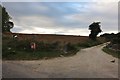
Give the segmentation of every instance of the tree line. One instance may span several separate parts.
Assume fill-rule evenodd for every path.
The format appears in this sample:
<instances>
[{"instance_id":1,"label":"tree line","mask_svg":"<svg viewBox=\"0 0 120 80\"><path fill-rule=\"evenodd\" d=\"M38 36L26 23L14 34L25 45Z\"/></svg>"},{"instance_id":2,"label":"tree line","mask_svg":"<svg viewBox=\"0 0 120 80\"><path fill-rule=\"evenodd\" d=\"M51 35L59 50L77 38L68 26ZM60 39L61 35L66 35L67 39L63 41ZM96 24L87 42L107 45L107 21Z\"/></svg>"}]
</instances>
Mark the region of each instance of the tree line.
<instances>
[{"instance_id":1,"label":"tree line","mask_svg":"<svg viewBox=\"0 0 120 80\"><path fill-rule=\"evenodd\" d=\"M99 36L101 37L105 37L107 41L109 41L114 44L120 44L120 32L116 33L117 34L113 33L105 33Z\"/></svg>"}]
</instances>

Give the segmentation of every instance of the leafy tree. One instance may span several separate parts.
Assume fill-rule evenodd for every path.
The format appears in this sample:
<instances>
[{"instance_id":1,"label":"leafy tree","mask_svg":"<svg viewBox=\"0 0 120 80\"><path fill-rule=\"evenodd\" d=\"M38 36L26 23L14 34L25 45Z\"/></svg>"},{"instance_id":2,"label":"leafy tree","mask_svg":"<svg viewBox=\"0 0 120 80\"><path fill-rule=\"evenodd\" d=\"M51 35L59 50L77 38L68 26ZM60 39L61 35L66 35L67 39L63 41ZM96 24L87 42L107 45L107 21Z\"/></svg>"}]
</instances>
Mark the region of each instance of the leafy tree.
<instances>
[{"instance_id":1,"label":"leafy tree","mask_svg":"<svg viewBox=\"0 0 120 80\"><path fill-rule=\"evenodd\" d=\"M93 40L96 40L97 35L101 32L103 31L100 29L100 24L99 26L100 22L94 22L90 25L89 26L89 30L91 30L91 33L89 34L89 38Z\"/></svg>"},{"instance_id":2,"label":"leafy tree","mask_svg":"<svg viewBox=\"0 0 120 80\"><path fill-rule=\"evenodd\" d=\"M10 29L13 28L14 24L14 23L10 21L11 18L6 10L6 8L1 6L0 4L0 8L2 9L2 32L11 32Z\"/></svg>"},{"instance_id":3,"label":"leafy tree","mask_svg":"<svg viewBox=\"0 0 120 80\"><path fill-rule=\"evenodd\" d=\"M99 36L101 37L105 37L107 41L111 41L112 39L116 37L116 34L112 33L105 33Z\"/></svg>"}]
</instances>

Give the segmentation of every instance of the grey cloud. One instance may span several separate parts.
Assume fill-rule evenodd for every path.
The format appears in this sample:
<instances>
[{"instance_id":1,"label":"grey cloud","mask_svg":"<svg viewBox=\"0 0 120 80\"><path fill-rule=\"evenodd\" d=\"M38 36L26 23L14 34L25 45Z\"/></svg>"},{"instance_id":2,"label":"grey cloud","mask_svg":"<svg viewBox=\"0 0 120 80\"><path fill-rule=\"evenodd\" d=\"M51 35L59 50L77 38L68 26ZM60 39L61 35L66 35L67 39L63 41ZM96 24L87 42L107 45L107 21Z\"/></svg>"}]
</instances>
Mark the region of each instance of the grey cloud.
<instances>
[{"instance_id":1,"label":"grey cloud","mask_svg":"<svg viewBox=\"0 0 120 80\"><path fill-rule=\"evenodd\" d=\"M88 27L90 23L97 20L102 22L102 27L104 31L110 31L114 30L114 32L117 28L117 9L117 3L99 3L99 4L87 2L88 3L75 3L63 2L59 3L51 2L52 3L48 2L29 2L23 3L25 2L14 2L8 3L10 2L4 2L3 4L7 9L10 14L13 18L13 22L14 21L16 25L21 26L21 30L26 29L30 30L34 30L34 28L47 28L45 29L54 28L59 28L70 29L75 30L76 28L88 30ZM60 29L64 31L60 31L57 33L64 33L66 32L62 29ZM20 30L17 29L14 29L16 32Z\"/></svg>"}]
</instances>

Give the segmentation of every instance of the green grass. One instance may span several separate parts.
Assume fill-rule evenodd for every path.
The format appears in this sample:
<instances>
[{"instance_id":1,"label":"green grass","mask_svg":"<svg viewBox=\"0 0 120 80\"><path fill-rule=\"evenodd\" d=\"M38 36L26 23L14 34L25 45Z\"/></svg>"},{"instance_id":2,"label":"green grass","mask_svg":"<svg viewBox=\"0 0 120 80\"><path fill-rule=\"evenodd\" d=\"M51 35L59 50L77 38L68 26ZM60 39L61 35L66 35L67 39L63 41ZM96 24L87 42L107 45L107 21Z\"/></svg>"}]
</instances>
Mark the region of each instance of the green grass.
<instances>
[{"instance_id":1,"label":"green grass","mask_svg":"<svg viewBox=\"0 0 120 80\"><path fill-rule=\"evenodd\" d=\"M100 40L92 41L94 40L89 40L83 43L79 43L78 46L80 48L86 48L99 45L105 42L101 42Z\"/></svg>"},{"instance_id":2,"label":"green grass","mask_svg":"<svg viewBox=\"0 0 120 80\"><path fill-rule=\"evenodd\" d=\"M119 58L120 60L120 51L116 51L109 49L105 47L102 49L102 50L108 54L113 56L114 57Z\"/></svg>"},{"instance_id":3,"label":"green grass","mask_svg":"<svg viewBox=\"0 0 120 80\"><path fill-rule=\"evenodd\" d=\"M47 59L58 57L60 57L60 55L66 56L70 56L76 54L77 50L75 53L75 51L71 52L65 54L64 52L56 51L41 51L31 52L19 51L15 51L17 52L13 52L3 53L3 58L2 56L3 60L37 60L46 58Z\"/></svg>"}]
</instances>

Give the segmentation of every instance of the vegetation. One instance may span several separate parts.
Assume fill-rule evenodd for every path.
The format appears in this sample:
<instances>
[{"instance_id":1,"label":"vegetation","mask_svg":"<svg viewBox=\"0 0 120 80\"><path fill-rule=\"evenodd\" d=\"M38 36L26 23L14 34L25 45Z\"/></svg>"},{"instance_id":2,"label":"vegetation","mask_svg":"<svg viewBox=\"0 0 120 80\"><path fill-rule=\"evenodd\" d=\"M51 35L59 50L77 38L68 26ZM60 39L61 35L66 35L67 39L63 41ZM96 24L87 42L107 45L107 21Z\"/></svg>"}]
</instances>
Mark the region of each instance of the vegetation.
<instances>
[{"instance_id":1,"label":"vegetation","mask_svg":"<svg viewBox=\"0 0 120 80\"><path fill-rule=\"evenodd\" d=\"M106 47L105 46L102 50L107 53L113 56L114 57L119 58L120 60L120 51L113 50Z\"/></svg>"},{"instance_id":2,"label":"vegetation","mask_svg":"<svg viewBox=\"0 0 120 80\"><path fill-rule=\"evenodd\" d=\"M116 37L116 34L112 33L111 34L109 33L105 33L99 36L102 37L106 38L107 41L112 41L112 39Z\"/></svg>"},{"instance_id":3,"label":"vegetation","mask_svg":"<svg viewBox=\"0 0 120 80\"><path fill-rule=\"evenodd\" d=\"M86 48L98 45L103 43L107 41L99 39L98 39L96 41L92 40L87 40L87 41L83 43L79 43L78 46L81 48Z\"/></svg>"},{"instance_id":4,"label":"vegetation","mask_svg":"<svg viewBox=\"0 0 120 80\"><path fill-rule=\"evenodd\" d=\"M37 51L33 52L19 51L13 51L15 52L10 51L8 52L3 54L3 59L12 60L35 60L47 58L46 59L57 57L61 57L59 56L63 54L64 53L57 51Z\"/></svg>"},{"instance_id":5,"label":"vegetation","mask_svg":"<svg viewBox=\"0 0 120 80\"><path fill-rule=\"evenodd\" d=\"M120 32L116 34L112 33L110 34L106 33L102 35L101 36L101 37L105 37L107 40L108 41L110 42L107 46L103 48L103 52L104 51L109 54L115 57L120 58Z\"/></svg>"},{"instance_id":6,"label":"vegetation","mask_svg":"<svg viewBox=\"0 0 120 80\"><path fill-rule=\"evenodd\" d=\"M91 33L89 34L89 38L93 40L96 40L97 36L102 30L100 28L100 24L99 26L100 22L94 22L90 25L89 26L89 30L91 30Z\"/></svg>"},{"instance_id":7,"label":"vegetation","mask_svg":"<svg viewBox=\"0 0 120 80\"><path fill-rule=\"evenodd\" d=\"M24 40L19 40L19 38L9 37L3 35L3 41L2 48L3 46L2 50L3 54L2 55L3 59L16 60L32 60L36 59L51 58L63 56L68 56L75 55L81 48L85 48L98 45L104 42L99 38L95 41L91 40L88 40L85 42L77 44L68 43L64 44L61 44L61 43L57 41L58 42L49 43L41 41L42 42L27 40L28 39ZM36 43L36 47L35 51L34 49L31 49L31 44L32 42Z\"/></svg>"},{"instance_id":8,"label":"vegetation","mask_svg":"<svg viewBox=\"0 0 120 80\"><path fill-rule=\"evenodd\" d=\"M11 36L11 38L3 36L3 42L2 46L3 44L2 48L3 46L2 50L3 54L2 55L3 59L16 60L28 60L32 59L30 60L37 59L50 58L64 56L68 56L76 54L76 53L78 50L78 48L74 45L73 45L70 43L64 44L66 45L61 45L60 42L48 43L44 42L40 42L34 41L35 44L36 42L36 48L34 51L31 47L31 42L33 41L27 40L19 40L16 38L12 38Z\"/></svg>"},{"instance_id":9,"label":"vegetation","mask_svg":"<svg viewBox=\"0 0 120 80\"><path fill-rule=\"evenodd\" d=\"M6 8L1 6L0 4L0 8L2 9L2 32L11 32L10 29L12 29L14 25L13 22L10 21L11 17L10 16L6 10Z\"/></svg>"}]
</instances>

